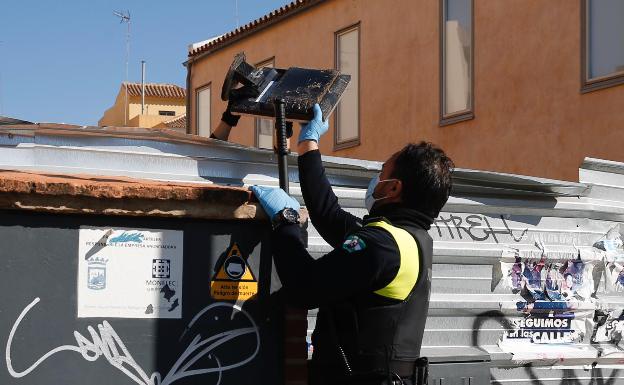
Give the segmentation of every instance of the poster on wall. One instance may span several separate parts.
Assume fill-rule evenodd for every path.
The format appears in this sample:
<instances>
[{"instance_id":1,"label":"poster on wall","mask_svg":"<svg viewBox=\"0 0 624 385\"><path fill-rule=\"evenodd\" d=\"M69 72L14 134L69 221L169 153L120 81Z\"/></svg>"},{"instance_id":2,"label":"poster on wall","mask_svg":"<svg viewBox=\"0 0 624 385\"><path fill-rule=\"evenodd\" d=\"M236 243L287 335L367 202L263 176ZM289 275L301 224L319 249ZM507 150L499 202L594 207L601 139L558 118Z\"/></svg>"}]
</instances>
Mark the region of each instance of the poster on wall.
<instances>
[{"instance_id":1,"label":"poster on wall","mask_svg":"<svg viewBox=\"0 0 624 385\"><path fill-rule=\"evenodd\" d=\"M605 294L613 294L624 293L624 244L620 230L618 225L607 232L602 239L594 243L594 248L603 254L605 289Z\"/></svg>"},{"instance_id":2,"label":"poster on wall","mask_svg":"<svg viewBox=\"0 0 624 385\"><path fill-rule=\"evenodd\" d=\"M594 315L594 326L591 338L591 343L608 343L620 346L619 352L624 347L624 343L623 339L624 335L624 308L623 308L609 310L597 309Z\"/></svg>"},{"instance_id":3,"label":"poster on wall","mask_svg":"<svg viewBox=\"0 0 624 385\"><path fill-rule=\"evenodd\" d=\"M600 307L595 311L593 319L593 331L591 337L591 343L601 343L605 355L610 353L610 348L614 352L621 353L624 346L624 308L621 304L621 299L624 292L624 243L622 239L622 232L621 225L617 225L606 233L603 238L594 243L593 248L602 253L602 274L605 284L600 286L603 302Z\"/></svg>"},{"instance_id":4,"label":"poster on wall","mask_svg":"<svg viewBox=\"0 0 624 385\"><path fill-rule=\"evenodd\" d=\"M78 317L159 318L181 318L182 311L183 232L174 230L155 230L143 229L84 227L79 228L78 272L77 287Z\"/></svg>"},{"instance_id":5,"label":"poster on wall","mask_svg":"<svg viewBox=\"0 0 624 385\"><path fill-rule=\"evenodd\" d=\"M501 261L502 278L497 288L499 292L513 294L515 299L511 311L517 315L511 319L513 327L505 331L499 343L502 350L513 353L515 359L521 359L525 353L527 359L537 356L544 358L556 358L562 355L573 357L575 352L581 354L583 349L581 345L588 336L586 322L592 318L595 300L592 295L594 291L594 282L593 273L597 260L591 253L584 258L579 253L550 253L542 252L539 257L522 257L519 253L504 255Z\"/></svg>"},{"instance_id":6,"label":"poster on wall","mask_svg":"<svg viewBox=\"0 0 624 385\"><path fill-rule=\"evenodd\" d=\"M606 255L604 259L605 288L607 293L624 293L624 254L618 254L616 255Z\"/></svg>"}]
</instances>

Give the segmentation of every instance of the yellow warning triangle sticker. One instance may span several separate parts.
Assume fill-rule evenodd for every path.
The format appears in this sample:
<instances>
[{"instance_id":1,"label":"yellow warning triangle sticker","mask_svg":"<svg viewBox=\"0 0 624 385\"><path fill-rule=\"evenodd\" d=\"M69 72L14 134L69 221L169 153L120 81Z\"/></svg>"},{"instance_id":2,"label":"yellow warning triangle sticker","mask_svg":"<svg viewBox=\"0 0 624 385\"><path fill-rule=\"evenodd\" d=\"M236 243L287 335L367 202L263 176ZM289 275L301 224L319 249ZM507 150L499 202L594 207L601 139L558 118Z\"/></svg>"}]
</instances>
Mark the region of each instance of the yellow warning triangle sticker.
<instances>
[{"instance_id":1,"label":"yellow warning triangle sticker","mask_svg":"<svg viewBox=\"0 0 624 385\"><path fill-rule=\"evenodd\" d=\"M247 258L243 256L237 244L235 242L228 252L222 264L218 269L216 274L210 283L210 291L213 299L221 300L244 301L256 297L258 293L258 283L250 267L247 262Z\"/></svg>"},{"instance_id":2,"label":"yellow warning triangle sticker","mask_svg":"<svg viewBox=\"0 0 624 385\"><path fill-rule=\"evenodd\" d=\"M238 246L235 242L230 249L223 263L217 272L212 281L240 281L255 282L256 279L247 261L247 258L244 258Z\"/></svg>"}]
</instances>

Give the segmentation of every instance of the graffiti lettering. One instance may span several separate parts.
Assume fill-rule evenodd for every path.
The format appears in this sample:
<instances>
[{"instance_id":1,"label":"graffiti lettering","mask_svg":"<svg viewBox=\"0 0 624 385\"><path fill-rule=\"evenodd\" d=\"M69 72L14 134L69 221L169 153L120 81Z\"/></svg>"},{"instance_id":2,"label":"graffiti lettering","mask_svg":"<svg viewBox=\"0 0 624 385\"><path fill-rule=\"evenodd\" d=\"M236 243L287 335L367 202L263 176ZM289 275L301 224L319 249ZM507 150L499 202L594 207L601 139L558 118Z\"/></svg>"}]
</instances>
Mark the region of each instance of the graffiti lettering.
<instances>
[{"instance_id":1,"label":"graffiti lettering","mask_svg":"<svg viewBox=\"0 0 624 385\"><path fill-rule=\"evenodd\" d=\"M157 372L152 373L150 377L134 359L122 340L111 325L106 320L97 326L97 330L90 325L87 329L91 338L86 337L77 331L73 334L77 345L65 345L54 348L44 355L23 371L15 370L11 357L11 349L15 334L22 320L27 314L41 299L35 298L22 312L15 322L10 332L5 351L6 364L10 375L16 378L24 377L33 371L43 362L60 351L70 351L78 353L88 362L93 362L102 356L108 361L110 365L122 372L139 385L170 385L179 380L188 377L209 374L218 374L217 384L221 382L222 372L242 366L254 359L260 349L260 338L257 326L251 317L238 306L227 303L214 303L201 310L191 321L186 329L188 331L198 319L211 310L222 307L233 308L242 314L251 326L227 331L205 338L198 334L194 337L164 378ZM244 335L254 335L256 342L254 351L246 357L233 363L223 363L215 353L216 349L230 341ZM208 361L215 365L211 367L196 367L196 363L204 357L208 357Z\"/></svg>"},{"instance_id":2,"label":"graffiti lettering","mask_svg":"<svg viewBox=\"0 0 624 385\"><path fill-rule=\"evenodd\" d=\"M469 215L464 218L454 214L450 214L447 216L441 215L433 222L440 238L447 232L451 239L469 239L473 241L482 242L491 239L496 243L500 243L498 235L510 236L516 242L522 241L528 233L528 229L524 229L518 236L509 226L503 215L499 216L505 228L493 228L487 216L474 214ZM445 226L446 232L441 228L441 224Z\"/></svg>"}]
</instances>

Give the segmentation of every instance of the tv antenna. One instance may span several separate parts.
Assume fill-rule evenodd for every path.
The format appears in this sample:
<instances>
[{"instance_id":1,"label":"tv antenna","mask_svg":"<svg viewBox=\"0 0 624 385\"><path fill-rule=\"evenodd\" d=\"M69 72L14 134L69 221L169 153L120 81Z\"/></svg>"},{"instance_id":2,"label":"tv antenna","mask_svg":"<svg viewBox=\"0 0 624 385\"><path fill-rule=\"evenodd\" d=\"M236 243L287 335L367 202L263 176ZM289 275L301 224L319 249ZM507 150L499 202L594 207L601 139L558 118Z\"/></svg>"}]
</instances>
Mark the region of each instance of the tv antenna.
<instances>
[{"instance_id":1,"label":"tv antenna","mask_svg":"<svg viewBox=\"0 0 624 385\"><path fill-rule=\"evenodd\" d=\"M113 11L114 16L118 17L120 20L120 24L127 23L126 42L126 46L125 69L125 77L124 84L125 92L124 115L124 125L127 125L128 109L128 84L127 86L128 78L128 72L130 49L130 45L131 17L129 11L124 12L122 11Z\"/></svg>"},{"instance_id":2,"label":"tv antenna","mask_svg":"<svg viewBox=\"0 0 624 385\"><path fill-rule=\"evenodd\" d=\"M238 0L235 0L235 15L236 29L240 28L239 27L239 19L238 4Z\"/></svg>"}]
</instances>

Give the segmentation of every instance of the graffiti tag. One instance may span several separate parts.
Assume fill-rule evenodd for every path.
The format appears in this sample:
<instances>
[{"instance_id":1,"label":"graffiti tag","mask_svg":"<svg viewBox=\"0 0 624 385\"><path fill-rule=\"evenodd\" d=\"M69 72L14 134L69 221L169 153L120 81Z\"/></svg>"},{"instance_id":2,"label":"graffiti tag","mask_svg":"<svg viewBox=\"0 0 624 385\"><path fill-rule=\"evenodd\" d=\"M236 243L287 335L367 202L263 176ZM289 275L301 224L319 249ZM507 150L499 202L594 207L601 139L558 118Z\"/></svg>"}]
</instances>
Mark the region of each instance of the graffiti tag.
<instances>
[{"instance_id":1,"label":"graffiti tag","mask_svg":"<svg viewBox=\"0 0 624 385\"><path fill-rule=\"evenodd\" d=\"M446 233L453 239L469 239L473 241L481 242L493 239L495 243L500 243L498 235L510 236L516 242L521 242L526 236L528 232L528 228L519 232L514 232L510 227L504 216L500 215L504 228L496 228L492 226L487 216L475 214L469 215L464 218L457 215L451 214L447 216L441 215L435 219L434 224L440 238ZM446 231L443 231L445 227Z\"/></svg>"},{"instance_id":2,"label":"graffiti tag","mask_svg":"<svg viewBox=\"0 0 624 385\"><path fill-rule=\"evenodd\" d=\"M97 325L97 329L91 326L87 328L90 338L86 337L78 331L74 331L74 338L77 345L65 345L54 348L44 355L23 371L19 371L14 368L11 356L11 350L15 334L20 324L29 311L39 302L40 298L35 298L22 312L15 322L10 332L5 352L7 368L11 376L18 378L28 375L47 359L59 352L68 351L79 353L87 362L94 362L103 356L112 366L122 372L139 385L170 385L179 380L187 377L210 374L218 374L217 384L221 382L222 372L237 368L253 360L259 352L260 344L260 338L258 328L249 314L236 305L220 302L212 304L199 311L186 328L187 332L198 319L208 312L217 308L233 308L242 314L249 322L249 327L239 328L220 333L206 338L197 333L163 379L159 371L148 375L134 359L122 340L109 322L105 321ZM231 363L223 363L215 353L216 349L230 341L245 335L254 335L256 340L255 349L250 355L238 361ZM211 367L197 367L197 362L204 357L208 358L204 364L213 363Z\"/></svg>"}]
</instances>

